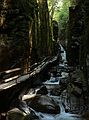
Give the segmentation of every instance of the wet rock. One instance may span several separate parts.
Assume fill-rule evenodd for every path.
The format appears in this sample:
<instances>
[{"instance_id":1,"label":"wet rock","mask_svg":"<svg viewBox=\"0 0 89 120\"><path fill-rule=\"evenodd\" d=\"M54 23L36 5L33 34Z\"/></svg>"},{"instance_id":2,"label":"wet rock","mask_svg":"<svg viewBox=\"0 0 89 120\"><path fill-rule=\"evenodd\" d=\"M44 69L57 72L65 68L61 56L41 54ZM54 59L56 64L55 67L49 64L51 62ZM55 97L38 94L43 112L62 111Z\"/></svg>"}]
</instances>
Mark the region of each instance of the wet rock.
<instances>
[{"instance_id":1,"label":"wet rock","mask_svg":"<svg viewBox=\"0 0 89 120\"><path fill-rule=\"evenodd\" d=\"M37 91L37 94L45 95L48 94L48 90L47 90L46 86L42 86L40 89L40 90Z\"/></svg>"},{"instance_id":2,"label":"wet rock","mask_svg":"<svg viewBox=\"0 0 89 120\"><path fill-rule=\"evenodd\" d=\"M75 86L73 86L72 94L73 94L77 97L81 97L82 93L82 89L79 88Z\"/></svg>"},{"instance_id":3,"label":"wet rock","mask_svg":"<svg viewBox=\"0 0 89 120\"><path fill-rule=\"evenodd\" d=\"M59 84L61 87L61 91L65 90L67 87L68 82L67 81L66 79L61 79Z\"/></svg>"},{"instance_id":4,"label":"wet rock","mask_svg":"<svg viewBox=\"0 0 89 120\"><path fill-rule=\"evenodd\" d=\"M64 78L63 80L63 78L61 79L60 80L60 81L59 85L63 86L61 85L66 85L67 83L67 79Z\"/></svg>"},{"instance_id":5,"label":"wet rock","mask_svg":"<svg viewBox=\"0 0 89 120\"><path fill-rule=\"evenodd\" d=\"M60 113L60 108L54 100L48 96L44 95L37 95L39 96L35 96L32 100L28 102L28 106L32 107L34 109L39 112L47 113L54 114Z\"/></svg>"},{"instance_id":6,"label":"wet rock","mask_svg":"<svg viewBox=\"0 0 89 120\"><path fill-rule=\"evenodd\" d=\"M62 104L64 108L66 113L70 112L69 111L68 107L66 106L64 102Z\"/></svg>"},{"instance_id":7,"label":"wet rock","mask_svg":"<svg viewBox=\"0 0 89 120\"><path fill-rule=\"evenodd\" d=\"M17 108L23 112L27 114L31 113L30 112L28 107L25 101L23 101L19 99L16 100L12 102L12 107L16 107Z\"/></svg>"},{"instance_id":8,"label":"wet rock","mask_svg":"<svg viewBox=\"0 0 89 120\"><path fill-rule=\"evenodd\" d=\"M61 91L60 87L55 87L57 88L52 89L50 93L52 95L56 96L60 96L61 95Z\"/></svg>"},{"instance_id":9,"label":"wet rock","mask_svg":"<svg viewBox=\"0 0 89 120\"><path fill-rule=\"evenodd\" d=\"M82 82L76 80L76 81L71 82L76 86L80 88L82 88L83 85Z\"/></svg>"},{"instance_id":10,"label":"wet rock","mask_svg":"<svg viewBox=\"0 0 89 120\"><path fill-rule=\"evenodd\" d=\"M19 108L15 108L13 109L9 111L8 111L6 120L23 120L25 118L26 114L18 109Z\"/></svg>"},{"instance_id":11,"label":"wet rock","mask_svg":"<svg viewBox=\"0 0 89 120\"><path fill-rule=\"evenodd\" d=\"M35 114L35 112L31 110L29 114L26 114L17 108L15 108L13 109L9 111L8 111L6 120L36 120L40 118Z\"/></svg>"},{"instance_id":12,"label":"wet rock","mask_svg":"<svg viewBox=\"0 0 89 120\"><path fill-rule=\"evenodd\" d=\"M24 119L25 120L39 120L39 118L35 113L34 111L31 111L31 113L26 115Z\"/></svg>"},{"instance_id":13,"label":"wet rock","mask_svg":"<svg viewBox=\"0 0 89 120\"><path fill-rule=\"evenodd\" d=\"M52 76L55 77L56 77L57 73L57 67L55 66L56 67L52 67L52 69L50 71Z\"/></svg>"}]
</instances>

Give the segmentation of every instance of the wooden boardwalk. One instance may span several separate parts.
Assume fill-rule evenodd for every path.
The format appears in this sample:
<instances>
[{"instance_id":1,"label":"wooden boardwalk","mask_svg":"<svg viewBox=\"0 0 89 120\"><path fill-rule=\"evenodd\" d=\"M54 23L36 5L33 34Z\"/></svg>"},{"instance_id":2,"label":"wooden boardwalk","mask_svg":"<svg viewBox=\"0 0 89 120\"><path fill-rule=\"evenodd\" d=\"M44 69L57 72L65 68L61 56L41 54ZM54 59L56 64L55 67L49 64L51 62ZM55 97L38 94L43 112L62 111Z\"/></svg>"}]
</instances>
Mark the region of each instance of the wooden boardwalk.
<instances>
[{"instance_id":1,"label":"wooden boardwalk","mask_svg":"<svg viewBox=\"0 0 89 120\"><path fill-rule=\"evenodd\" d=\"M46 78L43 78L48 76L46 76L49 70L53 65L57 64L58 61L59 63L59 55L56 56L53 57L53 58L46 60L43 61L31 71L28 71L28 73L18 74L14 76L14 73L12 77L8 77L10 73L11 75L12 71L13 73L17 71L19 71L16 73L20 73L18 72L22 69L21 68L17 68L10 70L2 72L5 74L2 79L1 81L2 81L0 85L0 112L4 112L8 110L12 101L19 98L19 97L24 91L28 91L26 90L34 87L34 84L36 88L36 85L40 84L38 83L37 82L38 78L42 84L42 80Z\"/></svg>"}]
</instances>

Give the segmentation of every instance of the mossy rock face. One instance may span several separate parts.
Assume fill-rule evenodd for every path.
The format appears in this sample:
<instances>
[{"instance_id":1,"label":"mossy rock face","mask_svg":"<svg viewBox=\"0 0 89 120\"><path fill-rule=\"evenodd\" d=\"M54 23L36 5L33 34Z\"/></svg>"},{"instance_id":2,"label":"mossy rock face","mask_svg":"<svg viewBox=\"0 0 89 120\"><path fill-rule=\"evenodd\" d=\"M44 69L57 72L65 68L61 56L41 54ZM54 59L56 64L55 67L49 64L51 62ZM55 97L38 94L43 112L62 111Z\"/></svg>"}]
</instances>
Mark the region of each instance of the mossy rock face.
<instances>
[{"instance_id":1,"label":"mossy rock face","mask_svg":"<svg viewBox=\"0 0 89 120\"><path fill-rule=\"evenodd\" d=\"M19 1L13 0L1 0L0 3L0 9L1 7L0 16L1 14L0 21L0 68L2 72L4 70L2 70L5 66L5 69L7 69L9 68L23 57L23 56L25 57L27 56L26 52L27 54L29 39L29 25L31 21L33 15L34 15L32 7L34 6L33 2L32 2L29 0L17 0ZM6 50L7 49L9 50Z\"/></svg>"},{"instance_id":2,"label":"mossy rock face","mask_svg":"<svg viewBox=\"0 0 89 120\"><path fill-rule=\"evenodd\" d=\"M34 97L34 99L33 97L29 103L28 101L28 106L32 107L33 109L39 112L48 113L55 114L60 113L60 108L55 101L51 98L45 95L38 95Z\"/></svg>"}]
</instances>

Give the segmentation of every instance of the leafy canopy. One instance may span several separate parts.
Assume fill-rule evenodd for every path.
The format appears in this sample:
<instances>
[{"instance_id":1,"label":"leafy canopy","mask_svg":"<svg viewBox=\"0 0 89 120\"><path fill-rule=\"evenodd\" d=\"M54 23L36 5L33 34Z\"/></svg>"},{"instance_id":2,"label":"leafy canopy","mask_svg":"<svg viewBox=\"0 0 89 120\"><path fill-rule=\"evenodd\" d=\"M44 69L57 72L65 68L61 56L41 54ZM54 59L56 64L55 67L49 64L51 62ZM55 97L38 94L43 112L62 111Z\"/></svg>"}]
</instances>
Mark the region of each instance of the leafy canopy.
<instances>
[{"instance_id":1,"label":"leafy canopy","mask_svg":"<svg viewBox=\"0 0 89 120\"><path fill-rule=\"evenodd\" d=\"M61 23L59 24L63 24L63 27L66 22L67 20L68 22L69 12L70 0L48 0L48 2L50 14L52 18L53 19L59 22Z\"/></svg>"}]
</instances>

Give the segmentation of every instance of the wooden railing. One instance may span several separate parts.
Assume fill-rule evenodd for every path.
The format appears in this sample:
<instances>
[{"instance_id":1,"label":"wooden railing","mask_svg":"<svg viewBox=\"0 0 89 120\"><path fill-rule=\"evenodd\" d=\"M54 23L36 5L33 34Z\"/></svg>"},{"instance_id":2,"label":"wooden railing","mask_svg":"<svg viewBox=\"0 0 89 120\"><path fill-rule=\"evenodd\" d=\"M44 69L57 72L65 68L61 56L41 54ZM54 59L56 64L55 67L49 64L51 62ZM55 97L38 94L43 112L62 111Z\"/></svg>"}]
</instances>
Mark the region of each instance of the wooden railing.
<instances>
[{"instance_id":1,"label":"wooden railing","mask_svg":"<svg viewBox=\"0 0 89 120\"><path fill-rule=\"evenodd\" d=\"M58 60L58 56L56 56L50 59L45 59L39 63L35 63L34 65L30 66L30 68L31 70L26 73L22 72L22 69L20 68L16 68L2 72L0 73L0 77L2 82L0 84L0 113L7 112L9 109L13 100L17 100L23 93L28 91L31 88L37 87L37 86L41 85L43 81L47 74L46 74L53 65L57 64ZM45 78L46 80L48 79L46 78Z\"/></svg>"},{"instance_id":2,"label":"wooden railing","mask_svg":"<svg viewBox=\"0 0 89 120\"><path fill-rule=\"evenodd\" d=\"M0 73L0 83L8 82L14 79L18 78L18 77L21 73L21 71L22 73L21 68L15 68L13 69L8 70L1 72Z\"/></svg>"},{"instance_id":3,"label":"wooden railing","mask_svg":"<svg viewBox=\"0 0 89 120\"><path fill-rule=\"evenodd\" d=\"M30 77L35 75L36 74L40 73L40 71L42 71L46 66L50 64L57 59L57 55L56 57L54 57L50 59L49 57L45 58L40 62L39 63L35 63L31 66L29 67L30 69L31 70L26 73L23 72L22 68L16 68L4 71L0 73L0 90L1 90L5 87L3 86L7 87L6 86L8 87L10 82L10 84L11 84L15 83L14 84L20 83L18 82L24 81Z\"/></svg>"}]
</instances>

